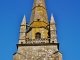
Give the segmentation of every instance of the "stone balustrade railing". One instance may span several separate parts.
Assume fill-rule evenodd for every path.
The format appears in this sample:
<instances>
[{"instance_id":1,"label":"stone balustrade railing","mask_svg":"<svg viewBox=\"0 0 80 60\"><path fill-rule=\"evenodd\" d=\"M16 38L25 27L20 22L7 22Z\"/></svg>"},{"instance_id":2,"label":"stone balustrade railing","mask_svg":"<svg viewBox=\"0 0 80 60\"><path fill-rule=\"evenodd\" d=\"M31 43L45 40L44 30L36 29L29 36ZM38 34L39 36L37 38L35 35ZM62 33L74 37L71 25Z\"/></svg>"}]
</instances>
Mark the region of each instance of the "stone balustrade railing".
<instances>
[{"instance_id":1,"label":"stone balustrade railing","mask_svg":"<svg viewBox=\"0 0 80 60\"><path fill-rule=\"evenodd\" d=\"M50 42L50 38L41 38L39 39L26 39L26 43L29 44L34 44L45 43L49 43Z\"/></svg>"}]
</instances>

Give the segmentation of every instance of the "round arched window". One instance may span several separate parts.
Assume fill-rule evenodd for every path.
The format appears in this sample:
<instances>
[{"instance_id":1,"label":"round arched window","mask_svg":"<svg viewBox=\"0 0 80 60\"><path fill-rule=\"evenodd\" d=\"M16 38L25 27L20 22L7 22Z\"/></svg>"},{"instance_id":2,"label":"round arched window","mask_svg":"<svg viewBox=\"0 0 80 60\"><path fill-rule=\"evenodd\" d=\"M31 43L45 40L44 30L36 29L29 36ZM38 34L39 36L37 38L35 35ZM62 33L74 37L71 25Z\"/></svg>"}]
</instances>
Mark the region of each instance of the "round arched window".
<instances>
[{"instance_id":1,"label":"round arched window","mask_svg":"<svg viewBox=\"0 0 80 60\"><path fill-rule=\"evenodd\" d=\"M41 38L41 33L37 32L39 33L36 33L35 37L36 35L36 39Z\"/></svg>"}]
</instances>

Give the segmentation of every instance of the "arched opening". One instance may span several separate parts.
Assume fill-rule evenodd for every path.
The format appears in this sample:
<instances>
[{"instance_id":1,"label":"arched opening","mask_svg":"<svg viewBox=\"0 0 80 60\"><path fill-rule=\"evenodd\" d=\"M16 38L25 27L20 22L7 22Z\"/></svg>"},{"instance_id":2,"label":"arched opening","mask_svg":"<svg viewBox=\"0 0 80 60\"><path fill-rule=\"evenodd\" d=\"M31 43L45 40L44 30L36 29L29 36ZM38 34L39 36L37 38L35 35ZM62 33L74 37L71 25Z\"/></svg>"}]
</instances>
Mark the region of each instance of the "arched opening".
<instances>
[{"instance_id":1,"label":"arched opening","mask_svg":"<svg viewBox=\"0 0 80 60\"><path fill-rule=\"evenodd\" d=\"M39 33L36 33L35 37L36 35L36 39L42 38L41 37L41 33L37 32Z\"/></svg>"}]
</instances>

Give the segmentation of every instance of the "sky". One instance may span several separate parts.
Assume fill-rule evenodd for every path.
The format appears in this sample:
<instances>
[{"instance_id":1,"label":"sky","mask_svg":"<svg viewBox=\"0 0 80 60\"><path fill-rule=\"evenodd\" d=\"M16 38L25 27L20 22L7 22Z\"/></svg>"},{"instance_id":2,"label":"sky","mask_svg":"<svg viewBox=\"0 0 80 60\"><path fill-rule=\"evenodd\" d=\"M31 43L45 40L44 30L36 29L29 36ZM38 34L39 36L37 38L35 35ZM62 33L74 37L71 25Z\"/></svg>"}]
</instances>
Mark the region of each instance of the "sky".
<instances>
[{"instance_id":1,"label":"sky","mask_svg":"<svg viewBox=\"0 0 80 60\"><path fill-rule=\"evenodd\" d=\"M46 5L48 17L49 22L50 20L51 13L53 13L56 24L57 33L57 37L58 41L60 44L59 49L61 53L62 51L63 60L80 60L80 0L46 0ZM27 23L29 23L32 9L33 3L34 0L0 0L0 60L13 60L13 54L18 51L17 50L16 44L17 44L19 40L18 41L19 37L20 25L23 18L24 14L26 15Z\"/></svg>"}]
</instances>

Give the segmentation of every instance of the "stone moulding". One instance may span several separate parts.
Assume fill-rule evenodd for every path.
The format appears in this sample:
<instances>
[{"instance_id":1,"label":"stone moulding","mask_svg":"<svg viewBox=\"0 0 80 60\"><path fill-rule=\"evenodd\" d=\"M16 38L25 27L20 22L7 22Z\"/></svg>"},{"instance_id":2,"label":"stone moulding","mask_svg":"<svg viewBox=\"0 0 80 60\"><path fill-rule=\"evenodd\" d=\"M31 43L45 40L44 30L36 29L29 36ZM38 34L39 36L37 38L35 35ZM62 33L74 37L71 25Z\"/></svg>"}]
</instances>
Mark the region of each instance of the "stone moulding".
<instances>
[{"instance_id":1,"label":"stone moulding","mask_svg":"<svg viewBox=\"0 0 80 60\"><path fill-rule=\"evenodd\" d=\"M59 43L42 43L44 44L40 43L42 44L16 44L17 48L19 47L17 46L51 46L54 45L52 46L57 45L59 51Z\"/></svg>"}]
</instances>

